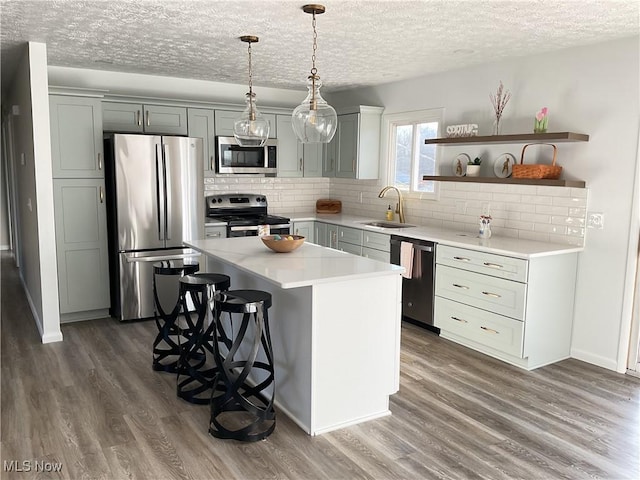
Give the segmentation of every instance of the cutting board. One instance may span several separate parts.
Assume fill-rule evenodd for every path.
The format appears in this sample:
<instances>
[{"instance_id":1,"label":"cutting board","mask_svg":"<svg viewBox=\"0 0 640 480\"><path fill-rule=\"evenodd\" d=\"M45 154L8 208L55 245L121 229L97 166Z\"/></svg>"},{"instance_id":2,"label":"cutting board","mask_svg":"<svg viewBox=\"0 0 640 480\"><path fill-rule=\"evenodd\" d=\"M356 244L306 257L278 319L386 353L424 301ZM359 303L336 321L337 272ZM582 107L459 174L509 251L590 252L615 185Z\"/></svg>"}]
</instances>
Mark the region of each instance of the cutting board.
<instances>
[{"instance_id":1,"label":"cutting board","mask_svg":"<svg viewBox=\"0 0 640 480\"><path fill-rule=\"evenodd\" d=\"M316 213L331 214L336 214L341 212L342 205L340 200L324 199L319 199L316 203Z\"/></svg>"}]
</instances>

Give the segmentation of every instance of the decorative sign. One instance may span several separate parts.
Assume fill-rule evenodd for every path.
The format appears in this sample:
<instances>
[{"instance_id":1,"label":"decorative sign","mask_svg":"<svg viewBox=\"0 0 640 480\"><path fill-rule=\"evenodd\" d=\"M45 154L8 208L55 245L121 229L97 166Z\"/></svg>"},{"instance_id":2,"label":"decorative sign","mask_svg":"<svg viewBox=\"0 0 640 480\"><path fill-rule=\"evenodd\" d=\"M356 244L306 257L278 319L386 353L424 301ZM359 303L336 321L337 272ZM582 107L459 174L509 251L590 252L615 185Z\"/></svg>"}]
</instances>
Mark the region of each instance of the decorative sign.
<instances>
[{"instance_id":1,"label":"decorative sign","mask_svg":"<svg viewBox=\"0 0 640 480\"><path fill-rule=\"evenodd\" d=\"M478 132L478 124L462 124L460 125L451 125L446 127L447 137L466 137L477 136Z\"/></svg>"}]
</instances>

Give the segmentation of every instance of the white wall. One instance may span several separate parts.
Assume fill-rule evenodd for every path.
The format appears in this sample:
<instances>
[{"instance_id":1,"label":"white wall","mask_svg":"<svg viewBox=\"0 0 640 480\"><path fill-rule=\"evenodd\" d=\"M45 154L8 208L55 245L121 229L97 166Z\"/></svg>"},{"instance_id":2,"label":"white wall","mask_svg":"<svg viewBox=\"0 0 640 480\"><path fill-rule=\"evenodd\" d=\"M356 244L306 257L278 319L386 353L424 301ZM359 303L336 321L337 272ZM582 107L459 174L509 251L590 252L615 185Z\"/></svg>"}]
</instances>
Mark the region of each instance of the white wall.
<instances>
[{"instance_id":1,"label":"white wall","mask_svg":"<svg viewBox=\"0 0 640 480\"><path fill-rule=\"evenodd\" d=\"M7 100L9 104L19 107L19 115L13 115L11 119L14 134L12 138L17 191L17 208L19 235L21 242L19 265L21 277L32 312L44 343L62 340L59 323L59 318L53 201L52 173L50 144L46 48L45 44L29 43L15 75Z\"/></svg>"},{"instance_id":2,"label":"white wall","mask_svg":"<svg viewBox=\"0 0 640 480\"><path fill-rule=\"evenodd\" d=\"M49 85L54 86L81 88L101 91L106 95L122 95L163 99L174 99L186 102L195 102L228 103L244 106L245 95L248 90L248 86L209 81L116 72L49 66ZM306 97L306 89L301 85L302 91L263 87L255 87L258 109L262 106L281 107L295 107Z\"/></svg>"},{"instance_id":3,"label":"white wall","mask_svg":"<svg viewBox=\"0 0 640 480\"><path fill-rule=\"evenodd\" d=\"M638 238L637 223L632 218L631 208L638 162L639 96L639 38L627 39L479 66L382 86L342 92L327 96L336 107L358 104L384 106L387 113L436 108L445 108L445 124L478 123L481 134L491 134L493 112L488 93L494 92L500 80L514 94L503 115L503 133L532 132L534 113L544 106L549 107L549 130L585 133L590 135L590 142L559 144L558 162L564 168L564 178L585 180L589 190L588 211L605 213L604 230L587 229L585 249L579 260L572 348L572 356L610 369L624 371L626 342L630 309L622 307L629 302L631 285L627 273L630 250L635 252ZM441 159L445 164L461 150L473 155L471 148L449 147L441 148ZM514 146L506 145L488 151L492 155L511 150L519 158ZM418 207L428 211L436 203L425 201ZM468 193L468 201L474 201L474 193ZM385 202L380 200L380 213Z\"/></svg>"}]
</instances>

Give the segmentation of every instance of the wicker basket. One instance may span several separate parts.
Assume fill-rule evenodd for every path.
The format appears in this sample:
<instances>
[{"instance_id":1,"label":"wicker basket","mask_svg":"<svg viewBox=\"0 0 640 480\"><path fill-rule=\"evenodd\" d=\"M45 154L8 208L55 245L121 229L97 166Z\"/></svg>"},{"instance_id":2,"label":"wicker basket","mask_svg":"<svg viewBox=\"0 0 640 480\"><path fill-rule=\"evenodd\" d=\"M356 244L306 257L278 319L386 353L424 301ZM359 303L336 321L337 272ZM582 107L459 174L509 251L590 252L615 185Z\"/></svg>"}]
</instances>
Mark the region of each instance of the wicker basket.
<instances>
[{"instance_id":1,"label":"wicker basket","mask_svg":"<svg viewBox=\"0 0 640 480\"><path fill-rule=\"evenodd\" d=\"M560 176L562 171L562 167L556 165L557 147L552 144L528 144L523 147L521 155L520 164L513 165L512 172L512 177L515 178L542 179L558 179ZM530 165L524 165L524 159L526 148L532 145L548 145L553 147L553 157L551 165L542 165L538 164Z\"/></svg>"}]
</instances>

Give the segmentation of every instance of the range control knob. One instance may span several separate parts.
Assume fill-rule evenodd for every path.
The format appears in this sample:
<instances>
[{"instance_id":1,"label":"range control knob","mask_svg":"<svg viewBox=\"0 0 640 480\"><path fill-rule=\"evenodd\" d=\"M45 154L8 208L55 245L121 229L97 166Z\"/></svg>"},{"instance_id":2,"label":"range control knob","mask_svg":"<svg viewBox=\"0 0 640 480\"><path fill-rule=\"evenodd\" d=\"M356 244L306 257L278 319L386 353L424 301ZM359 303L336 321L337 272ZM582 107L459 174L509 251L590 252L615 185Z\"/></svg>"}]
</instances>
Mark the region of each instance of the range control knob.
<instances>
[{"instance_id":1,"label":"range control knob","mask_svg":"<svg viewBox=\"0 0 640 480\"><path fill-rule=\"evenodd\" d=\"M219 203L222 203L222 198L219 197L218 200Z\"/></svg>"},{"instance_id":2,"label":"range control knob","mask_svg":"<svg viewBox=\"0 0 640 480\"><path fill-rule=\"evenodd\" d=\"M211 203L215 204L216 203L216 199L214 198L212 198L211 201Z\"/></svg>"}]
</instances>

